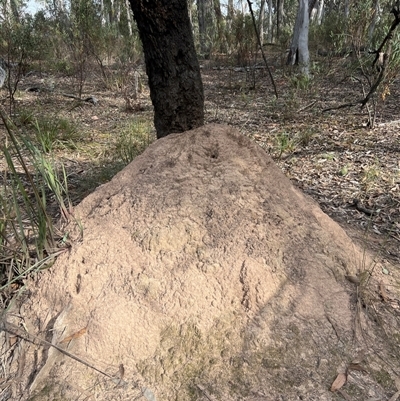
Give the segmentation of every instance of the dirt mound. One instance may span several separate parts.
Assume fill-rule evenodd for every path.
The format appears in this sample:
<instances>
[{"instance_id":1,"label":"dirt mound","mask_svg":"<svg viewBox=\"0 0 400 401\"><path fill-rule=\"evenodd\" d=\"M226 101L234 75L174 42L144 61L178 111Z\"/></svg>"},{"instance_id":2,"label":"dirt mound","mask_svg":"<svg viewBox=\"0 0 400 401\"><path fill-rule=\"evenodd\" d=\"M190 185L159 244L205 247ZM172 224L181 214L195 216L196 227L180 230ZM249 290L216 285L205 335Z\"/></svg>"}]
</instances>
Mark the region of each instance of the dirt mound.
<instances>
[{"instance_id":1,"label":"dirt mound","mask_svg":"<svg viewBox=\"0 0 400 401\"><path fill-rule=\"evenodd\" d=\"M362 256L342 229L324 214L315 203L295 189L261 148L228 126L209 125L183 134L176 134L157 141L109 183L100 187L75 209L83 231L83 237L48 270L29 283L30 296L23 306L24 323L34 332L81 360L76 360L52 347L41 347L25 344L25 363L20 378L21 388L28 385L31 400L69 399L124 400L212 400L330 400L335 398L329 389L342 363L352 358L358 351L354 335L355 285L344 277L356 275Z\"/></svg>"}]
</instances>

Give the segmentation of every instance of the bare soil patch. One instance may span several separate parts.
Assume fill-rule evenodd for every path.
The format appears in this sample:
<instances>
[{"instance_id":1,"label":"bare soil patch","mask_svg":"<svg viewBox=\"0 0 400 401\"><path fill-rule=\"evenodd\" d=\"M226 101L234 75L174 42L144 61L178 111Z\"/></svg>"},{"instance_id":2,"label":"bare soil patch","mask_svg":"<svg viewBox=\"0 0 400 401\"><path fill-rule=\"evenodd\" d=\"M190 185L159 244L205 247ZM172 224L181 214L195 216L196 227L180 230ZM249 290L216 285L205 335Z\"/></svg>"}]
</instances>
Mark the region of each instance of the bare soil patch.
<instances>
[{"instance_id":1,"label":"bare soil patch","mask_svg":"<svg viewBox=\"0 0 400 401\"><path fill-rule=\"evenodd\" d=\"M169 136L156 142L108 183L100 187L75 208L83 231L71 225L72 248L57 260L54 266L28 282L29 296L3 323L6 329L25 338L10 355L10 372L14 385L6 388L16 398L36 400L66 399L131 400L177 399L276 400L335 400L340 396L328 390L339 373L347 379L346 387L336 390L355 400L387 398L395 393L398 370L398 300L392 276L382 275L382 265L376 264L308 197L295 188L263 150L230 126L208 125L197 130ZM38 340L20 332L21 320L34 333L63 350L31 344Z\"/></svg>"}]
</instances>

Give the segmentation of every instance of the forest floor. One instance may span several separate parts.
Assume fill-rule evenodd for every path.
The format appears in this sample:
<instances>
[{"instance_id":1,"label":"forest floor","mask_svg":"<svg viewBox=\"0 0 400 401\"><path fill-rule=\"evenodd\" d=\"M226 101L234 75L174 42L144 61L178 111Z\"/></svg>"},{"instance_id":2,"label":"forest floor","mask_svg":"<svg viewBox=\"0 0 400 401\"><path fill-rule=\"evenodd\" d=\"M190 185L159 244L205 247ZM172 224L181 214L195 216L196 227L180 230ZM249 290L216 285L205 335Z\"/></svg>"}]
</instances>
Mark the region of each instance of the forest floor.
<instances>
[{"instance_id":1,"label":"forest floor","mask_svg":"<svg viewBox=\"0 0 400 401\"><path fill-rule=\"evenodd\" d=\"M324 112L325 109L332 108L364 98L360 82L355 78L348 59L325 60L321 58L319 74L314 74L311 82L304 82L280 68L275 69L274 74L278 95L276 99L266 70L247 71L242 69L224 69L218 68L202 70L206 96L207 122L230 123L261 145L274 159L293 183L317 202L325 213L342 225L348 234L366 249L370 249L373 253L396 263L400 263L400 110L398 106L400 98L400 79L392 83L390 96L377 102L375 128L368 128L368 111L359 107L346 108Z\"/></svg>"},{"instance_id":2,"label":"forest floor","mask_svg":"<svg viewBox=\"0 0 400 401\"><path fill-rule=\"evenodd\" d=\"M226 66L222 63L207 61L201 64L205 92L206 122L226 123L234 126L253 139L269 153L295 185L314 199L327 214L342 225L351 237L363 243L365 248L396 264L400 264L400 110L398 106L400 99L400 80L393 82L385 101L378 99L375 128L367 128L368 115L367 108L354 107L322 112L327 108L331 108L363 98L361 84L350 60L345 58L330 59L326 58L314 62L312 79L308 82L297 77L284 68L278 56L270 63L278 92L278 99L274 94L270 79L265 68L250 69ZM39 121L49 121L55 125L60 125L58 134L63 135L63 121L74 127L74 132L52 149L54 156L65 165L69 179L69 193L74 204L79 202L99 185L107 181L122 167L121 150L130 131L135 130L140 133L137 148L154 140L154 129L152 123L152 109L144 71L139 72L140 91L133 98L135 75L134 70L109 70L106 80L100 73L88 75L83 87L83 96L93 96L99 101L96 105L63 96L62 94L76 93L77 81L74 77L62 77L44 73L34 73L21 80L16 97L17 122L22 130L30 129ZM4 106L8 104L4 87L0 97ZM40 92L28 92L33 88L40 88ZM4 135L4 127L0 125L0 136ZM56 87L50 91L42 89Z\"/></svg>"}]
</instances>

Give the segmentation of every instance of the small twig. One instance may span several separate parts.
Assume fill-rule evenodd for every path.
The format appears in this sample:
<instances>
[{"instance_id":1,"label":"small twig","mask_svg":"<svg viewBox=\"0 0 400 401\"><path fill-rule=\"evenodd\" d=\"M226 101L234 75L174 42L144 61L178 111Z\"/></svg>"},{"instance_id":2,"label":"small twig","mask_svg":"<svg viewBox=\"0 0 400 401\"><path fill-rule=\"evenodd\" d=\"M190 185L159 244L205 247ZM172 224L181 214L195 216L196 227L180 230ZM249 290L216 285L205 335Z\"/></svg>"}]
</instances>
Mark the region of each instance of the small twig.
<instances>
[{"instance_id":1,"label":"small twig","mask_svg":"<svg viewBox=\"0 0 400 401\"><path fill-rule=\"evenodd\" d=\"M124 384L121 378L116 377L112 376L105 372L97 368L84 360L65 350L56 345L49 342L33 334L24 332L16 325L4 320L0 322L0 330L4 331L17 336L28 341L33 343L38 342L40 345L52 347L56 349L63 354L92 369L111 379L114 382L119 384L120 383Z\"/></svg>"},{"instance_id":2,"label":"small twig","mask_svg":"<svg viewBox=\"0 0 400 401\"><path fill-rule=\"evenodd\" d=\"M361 203L360 202L358 198L357 200L356 197L350 205L349 203L349 207L353 207L357 209L359 211L364 213L369 216L373 215L374 214L374 210L368 209L359 204Z\"/></svg>"},{"instance_id":3,"label":"small twig","mask_svg":"<svg viewBox=\"0 0 400 401\"><path fill-rule=\"evenodd\" d=\"M350 108L362 103L362 100L358 100L358 101L350 103L343 104L335 107L327 108L322 110L323 113L326 112L334 110L338 110L344 108Z\"/></svg>"},{"instance_id":4,"label":"small twig","mask_svg":"<svg viewBox=\"0 0 400 401\"><path fill-rule=\"evenodd\" d=\"M301 108L296 111L297 113L305 110L315 105L318 101L319 100L316 100L312 102L305 106Z\"/></svg>"},{"instance_id":5,"label":"small twig","mask_svg":"<svg viewBox=\"0 0 400 401\"><path fill-rule=\"evenodd\" d=\"M204 395L209 401L215 401L215 398L209 395L203 386L202 386L198 384L196 385L197 387Z\"/></svg>"},{"instance_id":6,"label":"small twig","mask_svg":"<svg viewBox=\"0 0 400 401\"><path fill-rule=\"evenodd\" d=\"M263 50L263 46L262 45L260 36L257 28L256 23L255 17L252 8L252 2L249 0L247 0L252 18L253 24L257 39L260 50L269 75L274 89L274 91L276 98L278 98L278 94L275 82L273 78L272 74L267 62L266 57Z\"/></svg>"},{"instance_id":7,"label":"small twig","mask_svg":"<svg viewBox=\"0 0 400 401\"><path fill-rule=\"evenodd\" d=\"M364 107L378 88L383 79L385 75L388 63L389 57L390 59L391 47L389 42L388 51L384 56L383 60L383 64L378 76L378 77L371 87L369 92L362 102L361 103L362 107Z\"/></svg>"}]
</instances>

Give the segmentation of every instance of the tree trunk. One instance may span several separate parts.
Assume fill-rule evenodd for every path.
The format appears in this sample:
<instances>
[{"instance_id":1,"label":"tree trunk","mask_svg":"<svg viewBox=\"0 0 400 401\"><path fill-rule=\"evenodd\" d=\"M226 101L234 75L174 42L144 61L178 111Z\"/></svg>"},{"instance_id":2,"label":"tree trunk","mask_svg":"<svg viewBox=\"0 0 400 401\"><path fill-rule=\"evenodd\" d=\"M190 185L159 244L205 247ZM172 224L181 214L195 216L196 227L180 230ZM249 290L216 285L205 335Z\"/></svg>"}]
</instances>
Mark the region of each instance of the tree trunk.
<instances>
[{"instance_id":1,"label":"tree trunk","mask_svg":"<svg viewBox=\"0 0 400 401\"><path fill-rule=\"evenodd\" d=\"M309 0L308 6L309 14L309 21L311 18L311 16L317 2L317 0Z\"/></svg>"},{"instance_id":2,"label":"tree trunk","mask_svg":"<svg viewBox=\"0 0 400 401\"><path fill-rule=\"evenodd\" d=\"M230 31L231 28L231 24L234 17L234 7L233 0L228 0L227 9L227 26Z\"/></svg>"},{"instance_id":3,"label":"tree trunk","mask_svg":"<svg viewBox=\"0 0 400 401\"><path fill-rule=\"evenodd\" d=\"M324 11L324 0L319 0L318 8L317 10L317 14L316 18L318 26L319 25L321 25Z\"/></svg>"},{"instance_id":4,"label":"tree trunk","mask_svg":"<svg viewBox=\"0 0 400 401\"><path fill-rule=\"evenodd\" d=\"M106 26L107 22L106 16L105 15L104 0L100 0L100 8L101 22L101 26L104 27Z\"/></svg>"},{"instance_id":5,"label":"tree trunk","mask_svg":"<svg viewBox=\"0 0 400 401\"><path fill-rule=\"evenodd\" d=\"M129 36L131 37L133 33L132 24L132 19L131 10L129 6L129 0L126 0L127 19L127 20Z\"/></svg>"},{"instance_id":6,"label":"tree trunk","mask_svg":"<svg viewBox=\"0 0 400 401\"><path fill-rule=\"evenodd\" d=\"M277 25L276 32L276 39L278 42L280 38L281 28L281 23L283 19L284 15L284 0L275 0L277 1L276 14L276 27Z\"/></svg>"},{"instance_id":7,"label":"tree trunk","mask_svg":"<svg viewBox=\"0 0 400 401\"><path fill-rule=\"evenodd\" d=\"M268 41L269 43L273 43L274 42L273 31L273 2L272 0L268 0Z\"/></svg>"},{"instance_id":8,"label":"tree trunk","mask_svg":"<svg viewBox=\"0 0 400 401\"><path fill-rule=\"evenodd\" d=\"M121 12L120 1L117 1L116 5L115 6L115 22L114 22L116 29L118 33L119 36L120 34L120 28L121 16Z\"/></svg>"},{"instance_id":9,"label":"tree trunk","mask_svg":"<svg viewBox=\"0 0 400 401\"><path fill-rule=\"evenodd\" d=\"M265 11L265 6L266 0L261 0L259 14L259 34L262 45L264 42L264 29Z\"/></svg>"},{"instance_id":10,"label":"tree trunk","mask_svg":"<svg viewBox=\"0 0 400 401\"><path fill-rule=\"evenodd\" d=\"M224 34L223 25L223 16L222 14L220 0L213 0L214 9L214 13L216 18L217 30L217 44L220 52L226 51L225 46Z\"/></svg>"},{"instance_id":11,"label":"tree trunk","mask_svg":"<svg viewBox=\"0 0 400 401\"><path fill-rule=\"evenodd\" d=\"M206 38L206 0L197 0L198 23L199 27L199 32L200 52L201 56L203 56L207 53Z\"/></svg>"},{"instance_id":12,"label":"tree trunk","mask_svg":"<svg viewBox=\"0 0 400 401\"><path fill-rule=\"evenodd\" d=\"M299 7L296 19L292 41L290 48L288 57L287 62L288 65L292 65L296 64L300 66L300 70L302 74L308 77L309 75L309 54L308 43L309 21L309 15L308 0L300 0Z\"/></svg>"},{"instance_id":13,"label":"tree trunk","mask_svg":"<svg viewBox=\"0 0 400 401\"><path fill-rule=\"evenodd\" d=\"M115 8L114 4L115 0L110 0L111 3L109 9L108 8L109 21L111 26L114 27L115 22L114 17Z\"/></svg>"},{"instance_id":14,"label":"tree trunk","mask_svg":"<svg viewBox=\"0 0 400 401\"><path fill-rule=\"evenodd\" d=\"M198 127L204 124L204 97L199 65L196 55L188 12L187 0L155 0L151 1L137 0L130 0L131 7L138 27L145 57L147 75L149 80L150 94L155 112L154 121L158 139L172 133L181 132Z\"/></svg>"}]
</instances>

